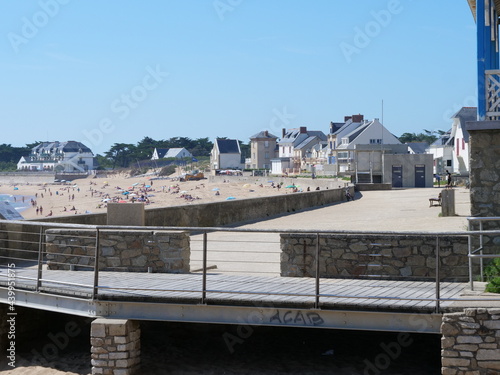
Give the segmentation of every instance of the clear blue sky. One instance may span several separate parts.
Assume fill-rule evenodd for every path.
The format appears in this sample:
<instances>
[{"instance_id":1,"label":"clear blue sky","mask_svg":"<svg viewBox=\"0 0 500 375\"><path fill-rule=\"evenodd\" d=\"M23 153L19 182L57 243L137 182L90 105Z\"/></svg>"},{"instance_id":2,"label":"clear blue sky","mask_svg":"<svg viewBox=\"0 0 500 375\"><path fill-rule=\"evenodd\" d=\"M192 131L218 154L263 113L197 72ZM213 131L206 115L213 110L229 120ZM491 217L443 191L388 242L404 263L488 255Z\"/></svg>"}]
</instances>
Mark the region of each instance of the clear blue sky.
<instances>
[{"instance_id":1,"label":"clear blue sky","mask_svg":"<svg viewBox=\"0 0 500 375\"><path fill-rule=\"evenodd\" d=\"M279 137L281 129L302 126L327 133L330 121L342 121L345 115L363 113L367 119L382 118L382 99L384 103L383 124L398 137L401 133L451 128L450 116L462 106L475 106L477 101L475 24L466 0L174 0L83 0L10 1L0 2L1 59L0 96L3 135L0 142L20 146L37 141L54 140L76 140L85 143L96 153L102 153L115 143L136 143L146 136L159 140L177 136L193 138L223 136L248 142L250 136L266 128Z\"/></svg>"}]
</instances>

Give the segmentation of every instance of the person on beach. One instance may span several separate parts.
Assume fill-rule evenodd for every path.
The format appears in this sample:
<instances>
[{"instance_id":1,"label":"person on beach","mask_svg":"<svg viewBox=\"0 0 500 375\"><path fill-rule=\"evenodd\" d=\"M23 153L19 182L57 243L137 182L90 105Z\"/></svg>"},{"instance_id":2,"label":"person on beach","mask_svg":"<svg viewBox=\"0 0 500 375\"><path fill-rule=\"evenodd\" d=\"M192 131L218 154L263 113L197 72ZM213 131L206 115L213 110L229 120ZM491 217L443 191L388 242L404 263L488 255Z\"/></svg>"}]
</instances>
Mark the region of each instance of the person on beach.
<instances>
[{"instance_id":1,"label":"person on beach","mask_svg":"<svg viewBox=\"0 0 500 375\"><path fill-rule=\"evenodd\" d=\"M447 187L451 187L452 185L452 178L451 173L447 170L446 169L447 183Z\"/></svg>"}]
</instances>

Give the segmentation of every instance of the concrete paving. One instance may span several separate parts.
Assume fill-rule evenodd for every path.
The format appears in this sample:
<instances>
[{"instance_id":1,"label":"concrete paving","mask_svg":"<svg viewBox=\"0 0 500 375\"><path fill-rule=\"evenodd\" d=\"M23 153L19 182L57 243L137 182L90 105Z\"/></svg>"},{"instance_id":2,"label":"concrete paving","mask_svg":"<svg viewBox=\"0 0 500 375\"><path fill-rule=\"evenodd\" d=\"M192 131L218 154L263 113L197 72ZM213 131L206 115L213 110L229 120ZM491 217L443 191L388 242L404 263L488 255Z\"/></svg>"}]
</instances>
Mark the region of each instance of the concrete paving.
<instances>
[{"instance_id":1,"label":"concrete paving","mask_svg":"<svg viewBox=\"0 0 500 375\"><path fill-rule=\"evenodd\" d=\"M440 217L441 207L437 206L429 207L429 198L437 197L442 188L412 188L382 191L366 191L356 193L355 201L337 203L326 207L316 208L271 219L243 225L240 227L258 229L296 229L382 231L424 231L428 232L451 231L461 231L467 229L467 218L470 214L470 199L469 190L464 188L454 188L455 198L455 211L458 216Z\"/></svg>"},{"instance_id":2,"label":"concrete paving","mask_svg":"<svg viewBox=\"0 0 500 375\"><path fill-rule=\"evenodd\" d=\"M469 190L464 188L455 188L455 211L458 216L440 217L441 206L429 207L429 198L437 197L441 189L428 189L404 189L385 191L377 191L357 192L354 201L338 203L324 207L311 209L266 220L240 225L240 228L287 230L299 229L310 230L393 231L409 232L414 231L432 232L451 231L464 231L467 227L467 218L470 214ZM278 276L280 271L280 239L278 233L212 232L208 234L209 259L208 265L217 267L217 272L229 272L240 273L249 272L253 274ZM202 235L191 236L191 269L198 269L202 267Z\"/></svg>"}]
</instances>

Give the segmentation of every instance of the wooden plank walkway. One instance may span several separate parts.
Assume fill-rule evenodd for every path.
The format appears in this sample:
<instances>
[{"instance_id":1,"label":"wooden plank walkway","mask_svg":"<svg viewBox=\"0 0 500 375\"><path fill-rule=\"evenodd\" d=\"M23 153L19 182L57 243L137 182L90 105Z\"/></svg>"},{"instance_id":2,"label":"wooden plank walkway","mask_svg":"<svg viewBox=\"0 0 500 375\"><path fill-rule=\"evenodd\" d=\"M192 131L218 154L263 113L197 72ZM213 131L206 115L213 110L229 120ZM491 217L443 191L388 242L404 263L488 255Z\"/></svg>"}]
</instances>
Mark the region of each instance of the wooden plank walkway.
<instances>
[{"instance_id":1,"label":"wooden plank walkway","mask_svg":"<svg viewBox=\"0 0 500 375\"><path fill-rule=\"evenodd\" d=\"M436 305L434 299L436 295L435 282L355 279L320 279L320 307L324 309L351 309L367 311L396 311L413 312L433 311ZM311 278L293 278L219 274L211 271L207 276L207 286L206 303L210 304L238 306L256 306L270 303L274 306L313 307L315 300L315 280ZM105 300L199 304L202 296L202 274L129 273L125 272L99 272L99 299ZM43 270L41 292L61 295L91 298L94 273L90 271L67 271ZM37 270L33 267L16 269L16 289L35 290ZM442 299L459 298L467 284L443 282L440 290ZM7 269L0 269L0 287L7 286ZM441 301L440 306L444 310L452 305L454 301Z\"/></svg>"}]
</instances>

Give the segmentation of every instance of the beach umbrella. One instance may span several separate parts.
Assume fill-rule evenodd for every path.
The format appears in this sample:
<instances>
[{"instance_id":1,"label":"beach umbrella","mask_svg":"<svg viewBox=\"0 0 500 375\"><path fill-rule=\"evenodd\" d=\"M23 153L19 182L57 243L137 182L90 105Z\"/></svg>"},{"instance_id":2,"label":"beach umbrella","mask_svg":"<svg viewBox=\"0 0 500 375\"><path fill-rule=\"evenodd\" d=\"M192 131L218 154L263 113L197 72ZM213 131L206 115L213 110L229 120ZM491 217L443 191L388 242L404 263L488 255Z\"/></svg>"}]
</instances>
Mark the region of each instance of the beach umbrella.
<instances>
[{"instance_id":1,"label":"beach umbrella","mask_svg":"<svg viewBox=\"0 0 500 375\"><path fill-rule=\"evenodd\" d=\"M243 188L250 188L251 186L251 184L245 184L244 183Z\"/></svg>"},{"instance_id":2,"label":"beach umbrella","mask_svg":"<svg viewBox=\"0 0 500 375\"><path fill-rule=\"evenodd\" d=\"M125 200L119 200L118 203L129 203Z\"/></svg>"},{"instance_id":3,"label":"beach umbrella","mask_svg":"<svg viewBox=\"0 0 500 375\"><path fill-rule=\"evenodd\" d=\"M127 191L125 191L121 193L123 194L121 195L126 195L131 194Z\"/></svg>"},{"instance_id":4,"label":"beach umbrella","mask_svg":"<svg viewBox=\"0 0 500 375\"><path fill-rule=\"evenodd\" d=\"M14 187L14 190L18 190L18 187Z\"/></svg>"},{"instance_id":5,"label":"beach umbrella","mask_svg":"<svg viewBox=\"0 0 500 375\"><path fill-rule=\"evenodd\" d=\"M129 196L136 196L138 195L134 193L130 193L132 194L129 194Z\"/></svg>"},{"instance_id":6,"label":"beach umbrella","mask_svg":"<svg viewBox=\"0 0 500 375\"><path fill-rule=\"evenodd\" d=\"M150 188L152 186L150 185L145 185L146 188Z\"/></svg>"},{"instance_id":7,"label":"beach umbrella","mask_svg":"<svg viewBox=\"0 0 500 375\"><path fill-rule=\"evenodd\" d=\"M104 202L108 202L112 200L108 198L101 200Z\"/></svg>"},{"instance_id":8,"label":"beach umbrella","mask_svg":"<svg viewBox=\"0 0 500 375\"><path fill-rule=\"evenodd\" d=\"M226 200L233 200L237 198L231 196L229 197L227 197Z\"/></svg>"},{"instance_id":9,"label":"beach umbrella","mask_svg":"<svg viewBox=\"0 0 500 375\"><path fill-rule=\"evenodd\" d=\"M213 191L219 191L219 189L220 188L216 187L211 190Z\"/></svg>"},{"instance_id":10,"label":"beach umbrella","mask_svg":"<svg viewBox=\"0 0 500 375\"><path fill-rule=\"evenodd\" d=\"M132 185L132 186L136 186L140 183L137 182L133 184Z\"/></svg>"},{"instance_id":11,"label":"beach umbrella","mask_svg":"<svg viewBox=\"0 0 500 375\"><path fill-rule=\"evenodd\" d=\"M179 192L182 194L188 193L188 191L184 190Z\"/></svg>"},{"instance_id":12,"label":"beach umbrella","mask_svg":"<svg viewBox=\"0 0 500 375\"><path fill-rule=\"evenodd\" d=\"M290 185L286 186L286 188L296 188L296 186L294 185Z\"/></svg>"}]
</instances>

